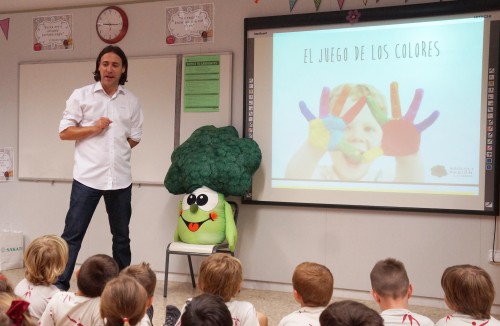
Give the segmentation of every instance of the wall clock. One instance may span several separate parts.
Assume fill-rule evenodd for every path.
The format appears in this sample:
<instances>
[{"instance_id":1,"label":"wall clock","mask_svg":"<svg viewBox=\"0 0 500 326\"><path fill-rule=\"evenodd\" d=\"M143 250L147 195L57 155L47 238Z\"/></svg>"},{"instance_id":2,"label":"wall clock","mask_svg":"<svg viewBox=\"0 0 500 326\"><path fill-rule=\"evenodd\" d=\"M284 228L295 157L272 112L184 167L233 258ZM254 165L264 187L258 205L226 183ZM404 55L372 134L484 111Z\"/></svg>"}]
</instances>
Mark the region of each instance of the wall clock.
<instances>
[{"instance_id":1,"label":"wall clock","mask_svg":"<svg viewBox=\"0 0 500 326\"><path fill-rule=\"evenodd\" d=\"M96 30L99 37L102 41L107 43L112 44L116 43L122 40L125 36L127 32L128 28L128 19L126 13L120 8L116 6L109 6L102 10L98 16L96 22Z\"/></svg>"}]
</instances>

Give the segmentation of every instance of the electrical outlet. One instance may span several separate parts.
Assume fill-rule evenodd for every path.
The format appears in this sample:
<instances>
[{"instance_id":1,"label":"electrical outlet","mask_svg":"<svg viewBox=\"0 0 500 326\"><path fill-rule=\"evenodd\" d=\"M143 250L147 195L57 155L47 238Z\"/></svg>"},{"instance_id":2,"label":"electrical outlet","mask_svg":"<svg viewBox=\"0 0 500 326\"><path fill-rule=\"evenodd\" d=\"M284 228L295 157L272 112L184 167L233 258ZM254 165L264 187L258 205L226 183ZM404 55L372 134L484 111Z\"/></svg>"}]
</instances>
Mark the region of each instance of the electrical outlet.
<instances>
[{"instance_id":1,"label":"electrical outlet","mask_svg":"<svg viewBox=\"0 0 500 326\"><path fill-rule=\"evenodd\" d=\"M500 250L495 250L494 253L494 257L493 254L493 250L490 249L488 252L488 261L491 262L495 262L500 263Z\"/></svg>"}]
</instances>

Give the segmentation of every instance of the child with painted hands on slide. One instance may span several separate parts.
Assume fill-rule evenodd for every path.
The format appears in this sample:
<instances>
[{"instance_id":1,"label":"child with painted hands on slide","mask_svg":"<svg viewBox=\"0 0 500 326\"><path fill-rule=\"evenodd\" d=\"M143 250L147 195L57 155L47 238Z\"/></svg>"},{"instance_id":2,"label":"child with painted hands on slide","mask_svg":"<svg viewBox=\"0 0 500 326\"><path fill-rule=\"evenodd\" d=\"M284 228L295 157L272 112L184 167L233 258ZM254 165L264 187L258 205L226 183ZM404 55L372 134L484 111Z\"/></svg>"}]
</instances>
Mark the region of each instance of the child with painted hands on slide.
<instances>
[{"instance_id":1,"label":"child with painted hands on slide","mask_svg":"<svg viewBox=\"0 0 500 326\"><path fill-rule=\"evenodd\" d=\"M391 87L391 104L392 118L388 117L384 96L372 86L361 84L345 84L331 90L325 87L322 92L320 100L319 116L315 117L304 102L299 103L300 110L309 123L309 133L308 138L293 155L288 164L285 177L296 179L343 180L350 181L383 181L420 182L424 181L424 166L419 154L421 132L431 126L439 116L439 112L435 111L420 123L414 125L414 120L418 112L423 94L422 89L417 89L412 102L406 114L402 117L397 82L392 82ZM320 161L327 152L331 159L331 165L321 165Z\"/></svg>"}]
</instances>

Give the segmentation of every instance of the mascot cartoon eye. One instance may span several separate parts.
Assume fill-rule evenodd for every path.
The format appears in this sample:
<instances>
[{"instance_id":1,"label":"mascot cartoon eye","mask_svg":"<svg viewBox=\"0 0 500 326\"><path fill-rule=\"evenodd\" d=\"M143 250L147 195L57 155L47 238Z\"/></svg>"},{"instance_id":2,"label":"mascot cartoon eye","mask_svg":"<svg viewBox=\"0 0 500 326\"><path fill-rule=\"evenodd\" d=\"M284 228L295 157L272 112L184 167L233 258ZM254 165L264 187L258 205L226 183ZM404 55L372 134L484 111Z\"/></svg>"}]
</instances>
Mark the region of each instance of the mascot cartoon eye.
<instances>
[{"instance_id":1,"label":"mascot cartoon eye","mask_svg":"<svg viewBox=\"0 0 500 326\"><path fill-rule=\"evenodd\" d=\"M190 205L195 204L196 202L196 195L192 194L189 194L187 198L187 204Z\"/></svg>"},{"instance_id":2,"label":"mascot cartoon eye","mask_svg":"<svg viewBox=\"0 0 500 326\"><path fill-rule=\"evenodd\" d=\"M217 206L219 199L218 193L206 187L202 187L197 189L193 192L185 195L182 202L183 210L187 210L190 206L195 204L204 211L211 211Z\"/></svg>"}]
</instances>

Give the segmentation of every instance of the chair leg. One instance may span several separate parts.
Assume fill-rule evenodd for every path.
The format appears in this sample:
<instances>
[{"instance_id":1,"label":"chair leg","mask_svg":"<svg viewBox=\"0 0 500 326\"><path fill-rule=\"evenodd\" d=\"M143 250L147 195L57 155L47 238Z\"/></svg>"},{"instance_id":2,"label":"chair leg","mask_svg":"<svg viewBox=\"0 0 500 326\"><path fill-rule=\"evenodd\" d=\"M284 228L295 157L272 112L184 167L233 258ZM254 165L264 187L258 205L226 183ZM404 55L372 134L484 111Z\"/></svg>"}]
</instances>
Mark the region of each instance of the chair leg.
<instances>
[{"instance_id":1,"label":"chair leg","mask_svg":"<svg viewBox=\"0 0 500 326\"><path fill-rule=\"evenodd\" d=\"M167 297L168 278L169 272L169 252L168 247L166 251L165 266L164 288L163 295L165 297Z\"/></svg>"},{"instance_id":2,"label":"chair leg","mask_svg":"<svg viewBox=\"0 0 500 326\"><path fill-rule=\"evenodd\" d=\"M189 266L191 278L193 288L196 288L196 284L194 275L193 268L192 264L191 255L187 255L188 259Z\"/></svg>"}]
</instances>

